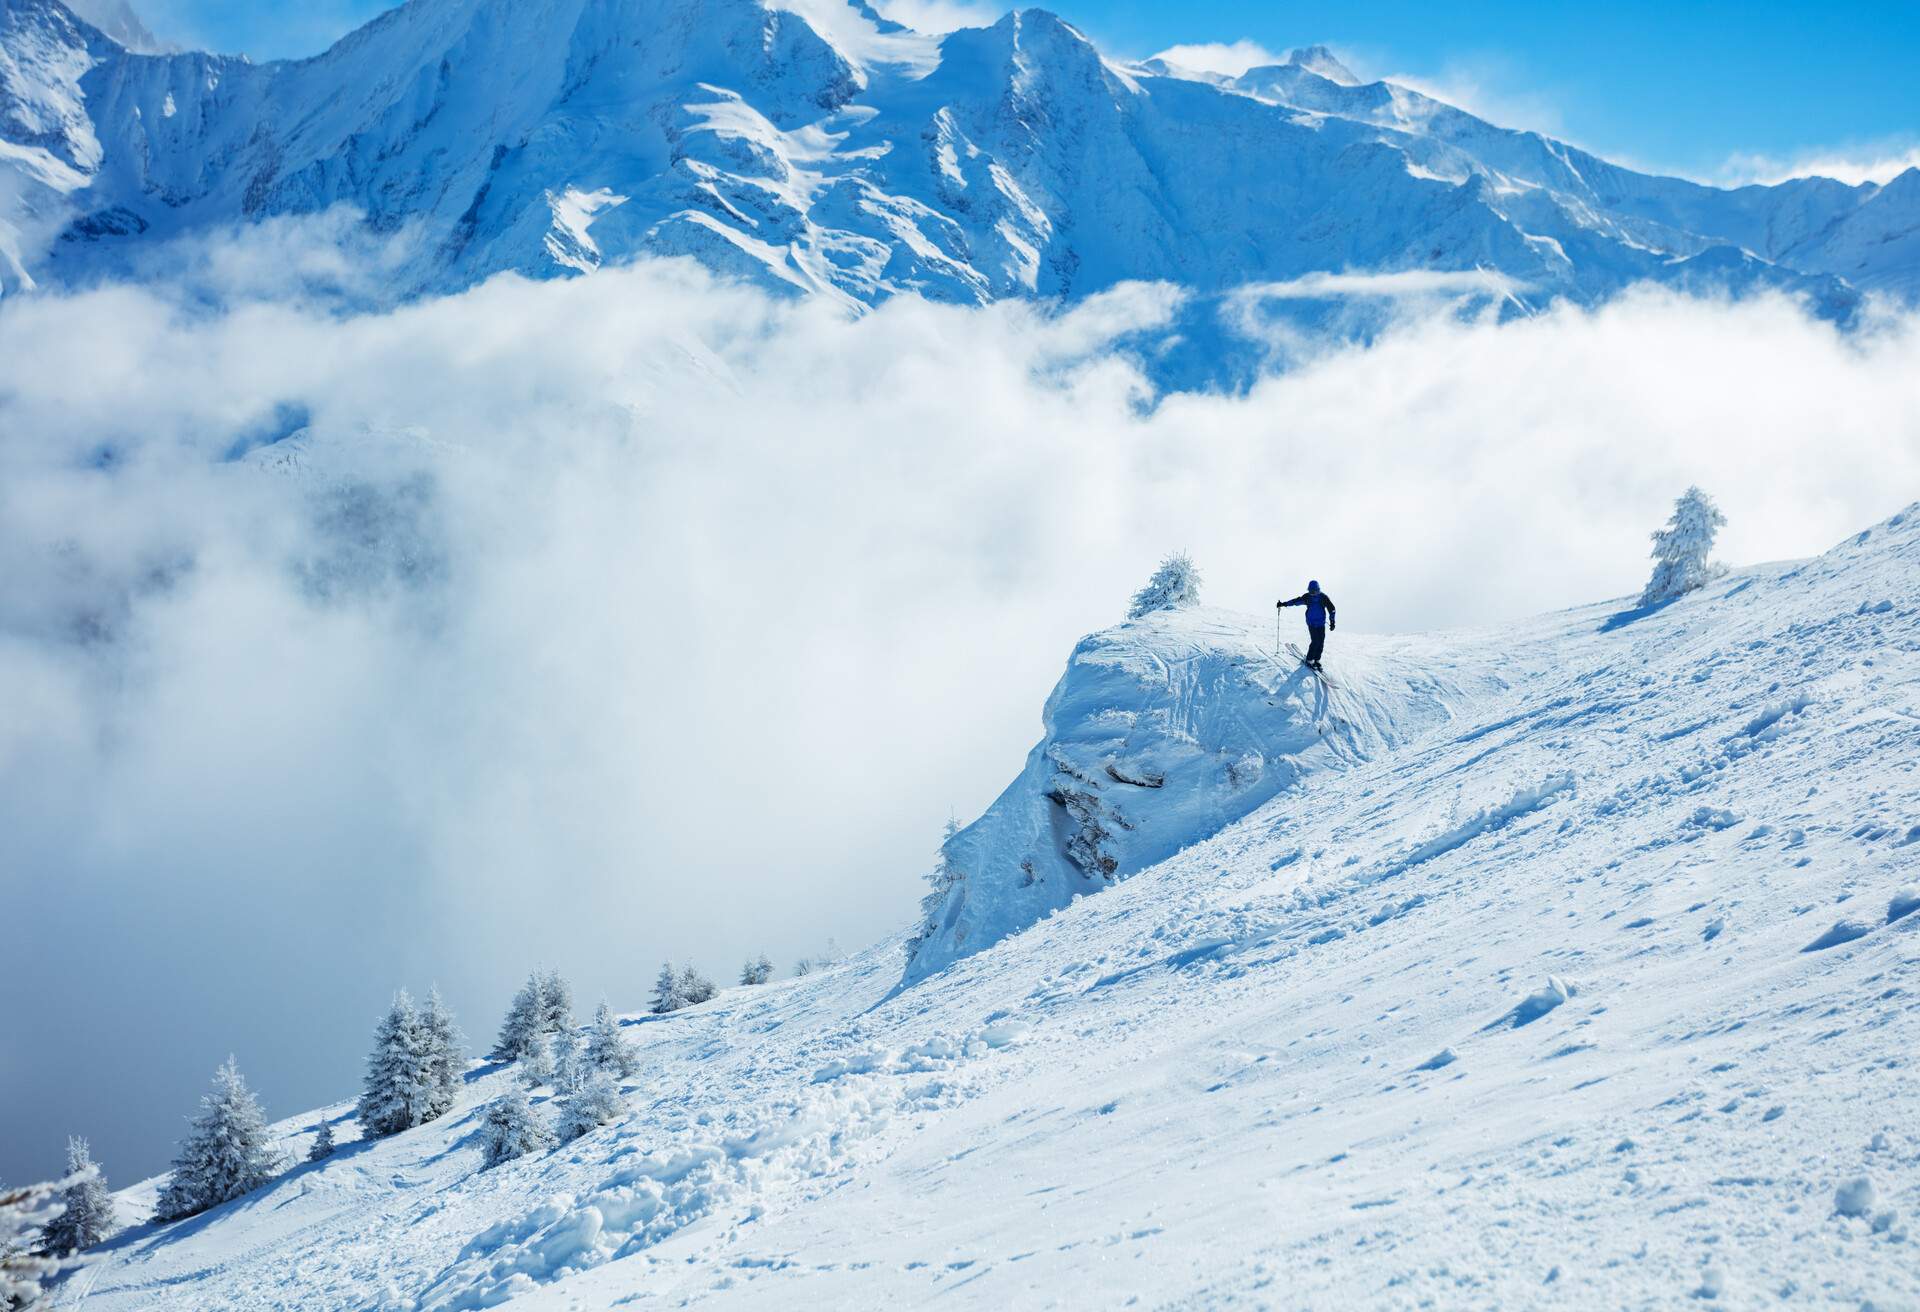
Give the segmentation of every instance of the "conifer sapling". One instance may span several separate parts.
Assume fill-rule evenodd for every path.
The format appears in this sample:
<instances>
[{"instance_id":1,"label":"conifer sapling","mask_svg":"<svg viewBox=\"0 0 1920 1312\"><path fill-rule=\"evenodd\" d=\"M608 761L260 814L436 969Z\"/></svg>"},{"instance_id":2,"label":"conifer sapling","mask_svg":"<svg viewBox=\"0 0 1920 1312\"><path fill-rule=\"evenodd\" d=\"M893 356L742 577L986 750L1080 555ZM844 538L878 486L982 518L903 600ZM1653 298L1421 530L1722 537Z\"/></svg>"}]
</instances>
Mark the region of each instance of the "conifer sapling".
<instances>
[{"instance_id":1,"label":"conifer sapling","mask_svg":"<svg viewBox=\"0 0 1920 1312\"><path fill-rule=\"evenodd\" d=\"M489 1168L526 1154L553 1146L555 1139L552 1131L533 1111L525 1092L511 1085L506 1091L487 1106L480 1132L483 1166Z\"/></svg>"},{"instance_id":2,"label":"conifer sapling","mask_svg":"<svg viewBox=\"0 0 1920 1312\"><path fill-rule=\"evenodd\" d=\"M67 1159L68 1184L60 1198L65 1209L45 1225L41 1246L53 1257L64 1258L94 1246L112 1231L115 1219L115 1204L100 1170L91 1158L88 1142L83 1137L69 1139Z\"/></svg>"},{"instance_id":3,"label":"conifer sapling","mask_svg":"<svg viewBox=\"0 0 1920 1312\"><path fill-rule=\"evenodd\" d=\"M604 999L597 1010L589 1032L586 1054L586 1064L594 1069L608 1072L619 1079L631 1078L638 1070L638 1058L633 1047L621 1033L619 1024Z\"/></svg>"},{"instance_id":4,"label":"conifer sapling","mask_svg":"<svg viewBox=\"0 0 1920 1312\"><path fill-rule=\"evenodd\" d=\"M330 1158L336 1152L336 1144L331 1122L323 1119L318 1125L314 1141L309 1150L307 1158L308 1162L319 1162Z\"/></svg>"}]
</instances>

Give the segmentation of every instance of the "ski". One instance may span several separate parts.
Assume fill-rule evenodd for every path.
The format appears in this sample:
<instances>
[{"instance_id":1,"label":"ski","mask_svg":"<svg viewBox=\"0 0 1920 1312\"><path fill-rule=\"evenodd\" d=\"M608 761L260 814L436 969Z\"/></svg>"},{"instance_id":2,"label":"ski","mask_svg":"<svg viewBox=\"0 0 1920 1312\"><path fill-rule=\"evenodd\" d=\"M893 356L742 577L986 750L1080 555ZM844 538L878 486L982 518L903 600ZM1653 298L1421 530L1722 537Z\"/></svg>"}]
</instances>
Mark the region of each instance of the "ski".
<instances>
[{"instance_id":1,"label":"ski","mask_svg":"<svg viewBox=\"0 0 1920 1312\"><path fill-rule=\"evenodd\" d=\"M1286 649L1302 667L1310 672L1330 691L1336 687L1321 669L1307 664L1304 654L1295 643L1285 643Z\"/></svg>"}]
</instances>

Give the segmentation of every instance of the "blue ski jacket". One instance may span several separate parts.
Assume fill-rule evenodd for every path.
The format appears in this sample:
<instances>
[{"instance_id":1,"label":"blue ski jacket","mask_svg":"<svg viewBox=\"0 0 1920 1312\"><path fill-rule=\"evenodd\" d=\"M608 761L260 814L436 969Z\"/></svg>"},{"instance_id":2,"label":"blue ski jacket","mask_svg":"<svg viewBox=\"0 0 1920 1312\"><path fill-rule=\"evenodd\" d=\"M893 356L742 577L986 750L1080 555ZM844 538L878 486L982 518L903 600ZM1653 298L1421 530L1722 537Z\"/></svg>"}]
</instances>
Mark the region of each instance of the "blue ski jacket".
<instances>
[{"instance_id":1,"label":"blue ski jacket","mask_svg":"<svg viewBox=\"0 0 1920 1312\"><path fill-rule=\"evenodd\" d=\"M1330 597L1318 589L1317 585L1310 585L1308 591L1293 599L1278 603L1279 607L1306 606L1306 624L1311 628L1323 628L1336 613L1336 608Z\"/></svg>"}]
</instances>

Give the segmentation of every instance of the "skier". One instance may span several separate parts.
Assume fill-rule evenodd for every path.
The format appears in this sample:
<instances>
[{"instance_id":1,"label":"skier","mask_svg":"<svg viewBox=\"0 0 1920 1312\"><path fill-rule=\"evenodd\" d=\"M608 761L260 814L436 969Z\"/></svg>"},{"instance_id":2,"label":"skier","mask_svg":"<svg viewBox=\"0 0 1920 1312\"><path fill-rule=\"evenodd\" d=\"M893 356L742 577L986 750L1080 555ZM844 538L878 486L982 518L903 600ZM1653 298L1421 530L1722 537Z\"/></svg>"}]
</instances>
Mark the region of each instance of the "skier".
<instances>
[{"instance_id":1,"label":"skier","mask_svg":"<svg viewBox=\"0 0 1920 1312\"><path fill-rule=\"evenodd\" d=\"M1321 670L1321 658L1327 632L1335 627L1335 606L1330 597L1321 591L1318 581L1309 581L1306 592L1293 599L1277 602L1276 609L1298 606L1306 606L1305 617L1310 636L1310 644L1303 663L1316 671Z\"/></svg>"}]
</instances>

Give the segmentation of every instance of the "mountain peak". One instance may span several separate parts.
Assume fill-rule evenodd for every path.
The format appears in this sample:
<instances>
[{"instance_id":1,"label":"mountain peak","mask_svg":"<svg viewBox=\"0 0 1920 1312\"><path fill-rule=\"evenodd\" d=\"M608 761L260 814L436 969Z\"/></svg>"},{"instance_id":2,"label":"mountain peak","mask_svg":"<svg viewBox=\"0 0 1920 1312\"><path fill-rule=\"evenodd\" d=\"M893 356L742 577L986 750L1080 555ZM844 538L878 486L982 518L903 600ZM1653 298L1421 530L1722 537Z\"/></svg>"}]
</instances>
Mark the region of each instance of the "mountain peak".
<instances>
[{"instance_id":1,"label":"mountain peak","mask_svg":"<svg viewBox=\"0 0 1920 1312\"><path fill-rule=\"evenodd\" d=\"M1359 85L1361 80L1336 57L1328 46L1318 44L1293 49L1285 60L1288 65L1300 68L1342 85Z\"/></svg>"}]
</instances>

